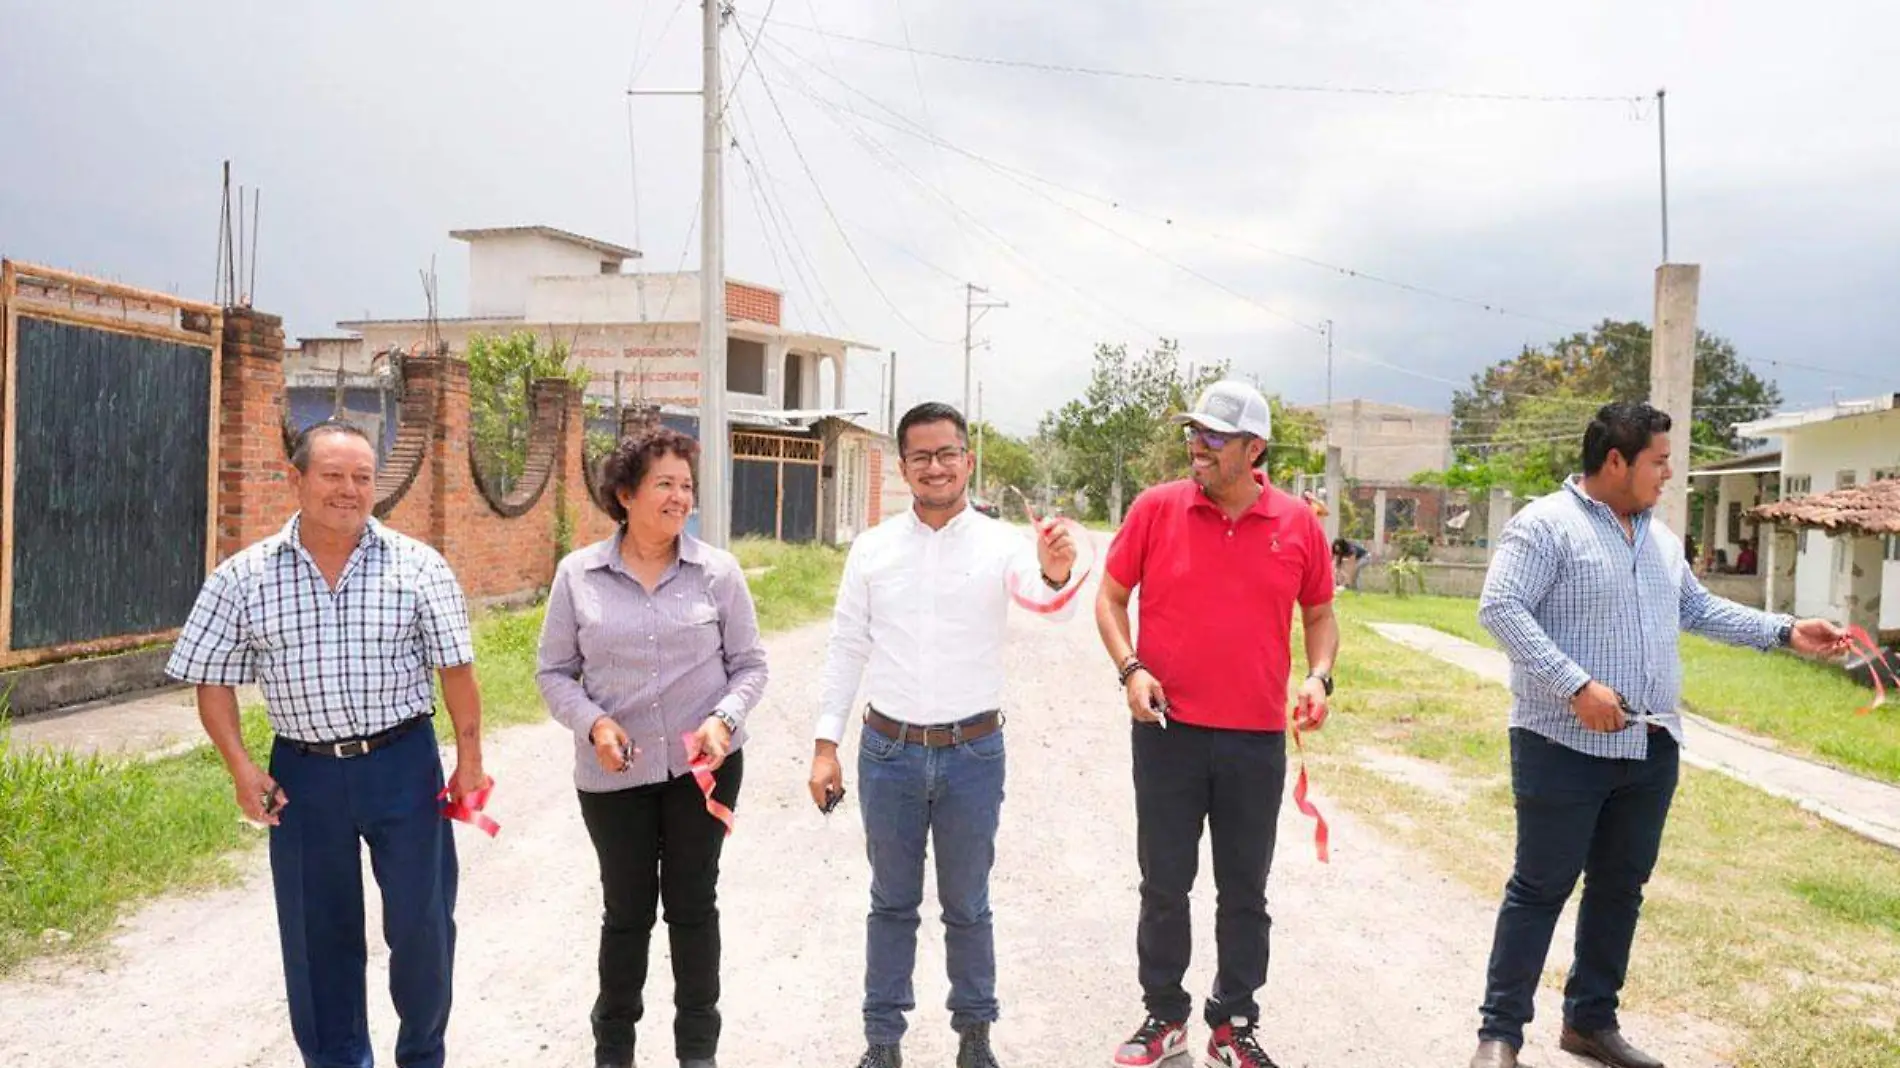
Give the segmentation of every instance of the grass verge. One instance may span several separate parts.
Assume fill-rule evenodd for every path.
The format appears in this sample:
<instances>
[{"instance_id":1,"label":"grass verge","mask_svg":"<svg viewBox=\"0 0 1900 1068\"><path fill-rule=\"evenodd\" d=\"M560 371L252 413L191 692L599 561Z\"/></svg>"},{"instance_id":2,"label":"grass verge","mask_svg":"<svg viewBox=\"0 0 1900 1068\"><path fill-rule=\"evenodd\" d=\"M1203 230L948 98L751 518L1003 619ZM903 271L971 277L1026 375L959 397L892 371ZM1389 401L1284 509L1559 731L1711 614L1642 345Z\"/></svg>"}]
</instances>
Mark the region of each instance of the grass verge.
<instances>
[{"instance_id":1,"label":"grass verge","mask_svg":"<svg viewBox=\"0 0 1900 1068\"><path fill-rule=\"evenodd\" d=\"M1633 1010L1656 1016L1682 1012L1721 1024L1734 1033L1737 1063L1748 1068L1900 1068L1900 855L1857 838L1793 807L1721 777L1685 766L1657 874L1650 885L1624 1002ZM1339 669L1340 698L1316 759L1330 794L1393 837L1421 851L1487 898L1499 896L1513 853L1514 821L1508 777L1507 692L1377 636L1365 622L1389 614L1359 598L1340 602L1346 654ZM1353 758L1361 750L1377 750L1433 764L1433 790Z\"/></svg>"},{"instance_id":2,"label":"grass verge","mask_svg":"<svg viewBox=\"0 0 1900 1068\"><path fill-rule=\"evenodd\" d=\"M1864 716L1853 714L1872 697L1837 668L1784 653L1765 654L1685 634L1680 645L1684 676L1682 700L1691 710L1710 719L1772 739L1789 750L1886 782L1900 784L1900 709L1886 707ZM1364 619L1430 626L1494 649L1498 643L1477 623L1475 599L1357 593L1342 596L1339 603Z\"/></svg>"},{"instance_id":3,"label":"grass verge","mask_svg":"<svg viewBox=\"0 0 1900 1068\"><path fill-rule=\"evenodd\" d=\"M9 744L0 714L0 975L7 975L34 956L97 946L129 905L163 892L219 885L233 878L232 850L260 841L262 833L239 822L228 777L217 754L207 746L178 757L144 763L36 750ZM546 715L533 679L542 608L484 614L475 623L477 663L488 730L540 720ZM744 565L772 569L751 581L763 628L770 634L828 615L845 557L839 549L747 541L736 546ZM261 761L272 736L260 708L243 712L246 745ZM436 720L437 735L448 739L452 726L445 714Z\"/></svg>"}]
</instances>

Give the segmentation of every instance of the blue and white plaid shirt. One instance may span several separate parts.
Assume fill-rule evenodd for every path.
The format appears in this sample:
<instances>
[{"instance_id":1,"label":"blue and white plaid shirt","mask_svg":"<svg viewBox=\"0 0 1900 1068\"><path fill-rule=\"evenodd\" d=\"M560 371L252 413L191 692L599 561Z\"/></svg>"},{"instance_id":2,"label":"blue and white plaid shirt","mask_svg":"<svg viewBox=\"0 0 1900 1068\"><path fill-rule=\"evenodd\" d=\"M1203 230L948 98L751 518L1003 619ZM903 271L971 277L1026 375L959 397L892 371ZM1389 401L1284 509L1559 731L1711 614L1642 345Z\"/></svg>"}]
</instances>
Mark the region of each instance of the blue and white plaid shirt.
<instances>
[{"instance_id":1,"label":"blue and white plaid shirt","mask_svg":"<svg viewBox=\"0 0 1900 1068\"><path fill-rule=\"evenodd\" d=\"M465 597L445 560L431 547L371 520L332 591L299 538L300 517L294 516L283 529L234 555L208 577L169 659L166 674L184 683L231 686L257 682L264 692L271 726L278 735L303 742L331 742L368 736L432 710L433 671L474 661Z\"/></svg>"},{"instance_id":2,"label":"blue and white plaid shirt","mask_svg":"<svg viewBox=\"0 0 1900 1068\"><path fill-rule=\"evenodd\" d=\"M1586 495L1577 475L1560 490L1533 501L1508 522L1491 563L1480 603L1479 619L1504 647L1512 662L1510 726L1525 728L1569 748L1600 758L1645 759L1649 732L1641 722L1613 734L1587 730L1571 710L1569 699L1591 679L1621 694L1635 713L1645 714L1681 742L1679 634L1683 629L1725 642L1766 650L1777 646L1780 628L1793 619L1757 611L1710 594L1692 574L1680 538L1646 512L1633 517L1634 537L1628 535L1612 509Z\"/></svg>"}]
</instances>

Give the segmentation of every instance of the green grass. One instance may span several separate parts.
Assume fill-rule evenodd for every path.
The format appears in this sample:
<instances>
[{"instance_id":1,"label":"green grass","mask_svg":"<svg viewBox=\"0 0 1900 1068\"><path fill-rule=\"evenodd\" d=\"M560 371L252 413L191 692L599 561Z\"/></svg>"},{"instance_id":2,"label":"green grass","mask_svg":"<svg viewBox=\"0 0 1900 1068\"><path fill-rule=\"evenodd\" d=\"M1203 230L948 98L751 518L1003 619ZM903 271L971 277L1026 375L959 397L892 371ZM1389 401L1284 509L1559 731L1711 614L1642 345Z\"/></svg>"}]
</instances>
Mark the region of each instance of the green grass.
<instances>
[{"instance_id":1,"label":"green grass","mask_svg":"<svg viewBox=\"0 0 1900 1068\"><path fill-rule=\"evenodd\" d=\"M1685 767L1656 876L1649 887L1624 1004L1653 1018L1681 1011L1721 1025L1733 1032L1737 1062L1747 1068L1806 1068L1813 1065L1900 1068L1900 855L1850 835L1796 808L1720 776ZM1391 836L1420 850L1486 898L1496 898L1509 872L1514 831L1506 728L1507 692L1377 636L1365 623L1388 612L1355 598L1340 603L1346 653L1338 669L1339 697L1327 730L1310 742L1318 788ZM1431 791L1354 758L1369 748L1424 762L1452 787Z\"/></svg>"},{"instance_id":2,"label":"green grass","mask_svg":"<svg viewBox=\"0 0 1900 1068\"><path fill-rule=\"evenodd\" d=\"M0 975L8 974L35 955L96 947L129 906L162 892L226 884L233 876L232 850L259 842L263 833L241 824L223 763L208 746L178 757L144 763L27 749L9 744L0 718ZM486 730L539 721L547 716L533 678L543 608L483 614L474 625ZM842 550L742 541L737 552L747 567L769 566L773 570L751 582L763 629L771 633L828 616L844 559ZM247 747L262 761L271 735L260 708L243 711ZM446 714L436 717L437 735L447 741L453 729Z\"/></svg>"},{"instance_id":3,"label":"green grass","mask_svg":"<svg viewBox=\"0 0 1900 1068\"><path fill-rule=\"evenodd\" d=\"M1900 707L1886 707L1864 716L1854 714L1871 699L1871 692L1848 679L1839 668L1780 652L1765 654L1685 634L1680 645L1683 667L1683 701L1691 710L1710 719L1772 739L1788 750L1890 783L1900 783ZM1494 649L1498 643L1476 622L1477 602L1472 599L1424 596L1397 598L1383 594L1342 594L1340 606L1365 619L1430 626Z\"/></svg>"},{"instance_id":4,"label":"green grass","mask_svg":"<svg viewBox=\"0 0 1900 1068\"><path fill-rule=\"evenodd\" d=\"M749 577L763 632L773 633L829 617L844 566L845 552L842 548L812 544L791 544L758 539L742 539L735 542L732 549L746 569L770 568L763 574Z\"/></svg>"}]
</instances>

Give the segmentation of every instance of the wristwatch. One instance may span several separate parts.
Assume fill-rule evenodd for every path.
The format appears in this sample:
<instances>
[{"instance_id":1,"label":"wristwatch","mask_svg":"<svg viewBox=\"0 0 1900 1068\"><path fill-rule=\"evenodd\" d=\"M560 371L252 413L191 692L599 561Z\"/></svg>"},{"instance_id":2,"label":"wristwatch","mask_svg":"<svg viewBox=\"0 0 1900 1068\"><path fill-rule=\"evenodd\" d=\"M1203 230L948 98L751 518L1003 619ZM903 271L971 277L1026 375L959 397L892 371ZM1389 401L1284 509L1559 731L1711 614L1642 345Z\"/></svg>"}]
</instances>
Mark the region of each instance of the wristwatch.
<instances>
[{"instance_id":1,"label":"wristwatch","mask_svg":"<svg viewBox=\"0 0 1900 1068\"><path fill-rule=\"evenodd\" d=\"M740 730L740 719L724 709L716 709L710 714L726 726L730 733L735 734Z\"/></svg>"},{"instance_id":2,"label":"wristwatch","mask_svg":"<svg viewBox=\"0 0 1900 1068\"><path fill-rule=\"evenodd\" d=\"M1319 679L1322 683L1325 695L1329 697L1333 695L1334 691L1334 682L1332 677L1329 672L1310 672L1308 678Z\"/></svg>"},{"instance_id":3,"label":"wristwatch","mask_svg":"<svg viewBox=\"0 0 1900 1068\"><path fill-rule=\"evenodd\" d=\"M1790 620L1781 624L1777 634L1777 642L1782 647L1790 647L1794 628L1794 622Z\"/></svg>"}]
</instances>

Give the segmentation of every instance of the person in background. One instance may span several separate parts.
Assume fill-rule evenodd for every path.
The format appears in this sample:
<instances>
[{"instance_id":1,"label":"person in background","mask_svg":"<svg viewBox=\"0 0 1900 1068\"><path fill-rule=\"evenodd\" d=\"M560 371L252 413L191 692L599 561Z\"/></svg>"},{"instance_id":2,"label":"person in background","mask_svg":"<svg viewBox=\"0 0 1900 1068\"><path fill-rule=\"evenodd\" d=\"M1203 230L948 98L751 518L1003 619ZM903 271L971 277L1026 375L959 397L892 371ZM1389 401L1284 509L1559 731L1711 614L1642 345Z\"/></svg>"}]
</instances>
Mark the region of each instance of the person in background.
<instances>
[{"instance_id":1,"label":"person in background","mask_svg":"<svg viewBox=\"0 0 1900 1068\"><path fill-rule=\"evenodd\" d=\"M664 904L674 982L674 1046L681 1068L714 1068L719 1036L721 935L717 894L719 863L728 827L713 812L689 765L701 758L713 777L710 801L735 809L743 774L746 717L760 700L769 676L752 598L737 559L683 532L694 503L693 465L699 450L693 438L655 423L624 438L602 464L600 501L620 527L612 536L562 559L551 588L540 643L537 682L552 716L574 734L574 774L581 814L598 856L603 902L598 958L598 991L591 1015L597 1068L631 1068L658 905Z\"/></svg>"},{"instance_id":2,"label":"person in background","mask_svg":"<svg viewBox=\"0 0 1900 1068\"><path fill-rule=\"evenodd\" d=\"M365 924L361 854L365 844L381 892L391 1000L400 1021L394 1056L399 1068L442 1068L452 994L459 868L452 831L437 802L445 780L432 724L436 674L453 727L457 766L445 782L453 803L479 793L488 783L482 764L481 707L465 596L446 562L437 551L374 520L376 452L361 429L332 419L307 428L294 445L289 478L299 508L283 529L225 560L207 579L168 662L167 675L195 686L199 717L233 778L238 806L247 819L270 826L269 853L292 1031L306 1066L368 1066L373 1059L367 1020ZM235 686L259 683L274 737L267 772L257 767L244 747Z\"/></svg>"},{"instance_id":3,"label":"person in background","mask_svg":"<svg viewBox=\"0 0 1900 1068\"><path fill-rule=\"evenodd\" d=\"M1754 540L1744 540L1741 544L1735 563L1734 569L1736 574L1747 575L1755 575L1758 568L1758 560Z\"/></svg>"},{"instance_id":4,"label":"person in background","mask_svg":"<svg viewBox=\"0 0 1900 1068\"><path fill-rule=\"evenodd\" d=\"M1335 573L1336 589L1350 588L1358 591L1359 573L1364 561L1370 555L1364 546L1341 536L1332 542L1331 549ZM1346 567L1345 578L1339 578L1338 573L1342 567Z\"/></svg>"},{"instance_id":5,"label":"person in background","mask_svg":"<svg viewBox=\"0 0 1900 1068\"><path fill-rule=\"evenodd\" d=\"M1574 960L1564 992L1561 1048L1614 1068L1662 1068L1662 1062L1635 1047L1620 1032L1618 1009L1646 883L1654 869L1678 776L1681 735L1679 634L1682 630L1760 650L1784 647L1815 656L1845 652L1845 633L1824 620L1772 615L1713 596L1697 580L1678 539L1653 513L1671 473L1670 416L1646 404L1616 403L1601 408L1582 436L1583 473L1519 511L1504 528L1480 600L1479 617L1511 659L1510 752L1517 830L1514 868L1498 915L1472 1068L1515 1068L1557 920L1580 876L1584 885L1576 923Z\"/></svg>"}]
</instances>

